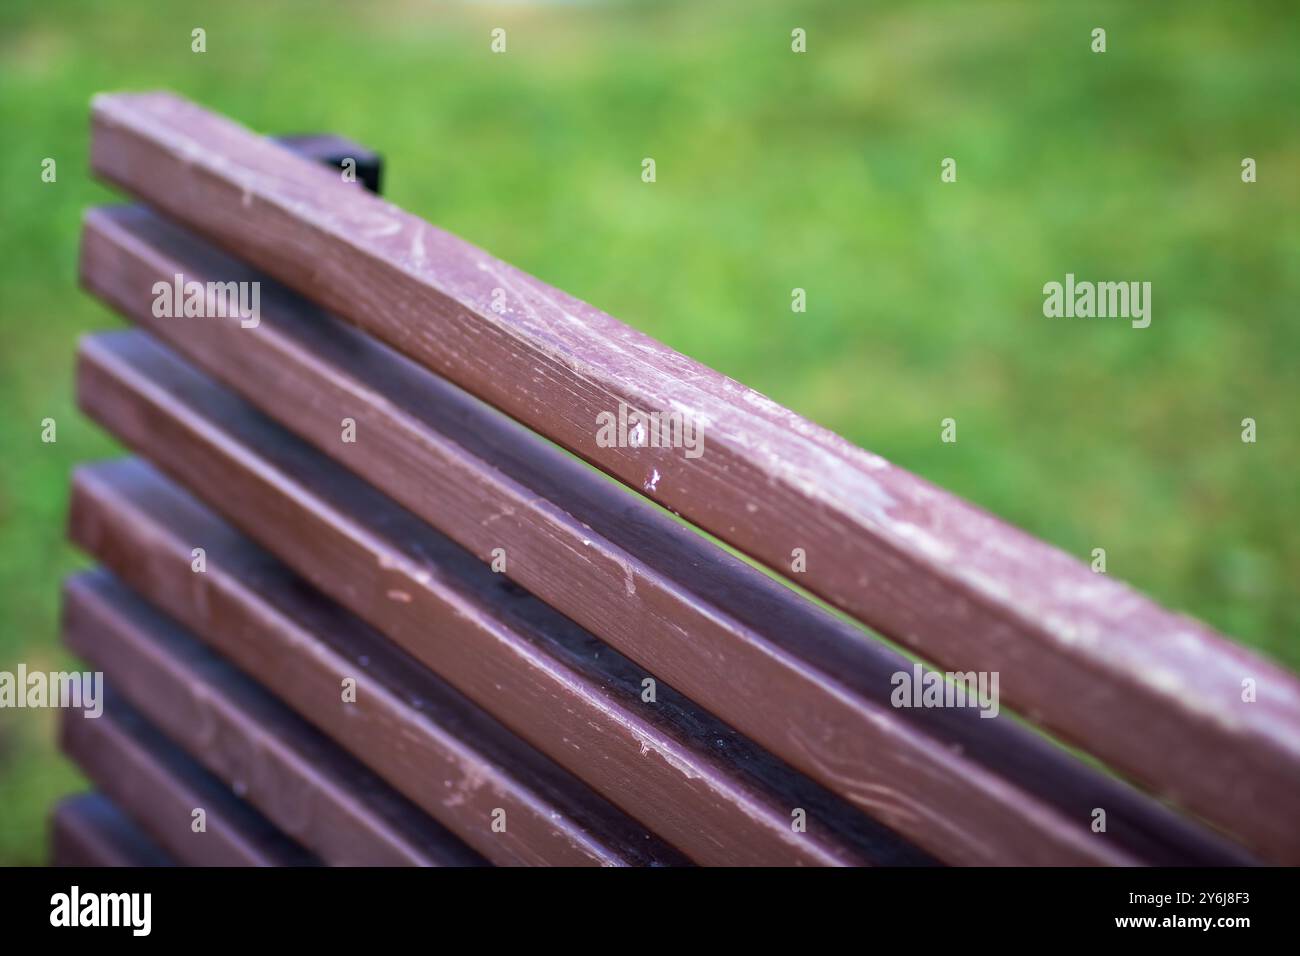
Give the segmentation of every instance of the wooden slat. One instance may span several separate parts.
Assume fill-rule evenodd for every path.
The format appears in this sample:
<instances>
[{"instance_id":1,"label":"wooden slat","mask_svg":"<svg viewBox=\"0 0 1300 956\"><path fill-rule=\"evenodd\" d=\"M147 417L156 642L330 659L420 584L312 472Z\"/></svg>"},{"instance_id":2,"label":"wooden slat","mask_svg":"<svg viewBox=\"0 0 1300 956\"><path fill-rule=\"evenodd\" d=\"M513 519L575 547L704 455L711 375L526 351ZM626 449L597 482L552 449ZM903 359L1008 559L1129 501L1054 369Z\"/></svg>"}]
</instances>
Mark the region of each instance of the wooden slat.
<instances>
[{"instance_id":1,"label":"wooden slat","mask_svg":"<svg viewBox=\"0 0 1300 956\"><path fill-rule=\"evenodd\" d=\"M400 508L138 332L93 337L82 342L78 376L79 402L89 415L168 472L304 577L370 623L528 741L698 862L735 865L924 862L927 858L879 825L774 759L660 682L654 704L641 701L643 671ZM791 827L799 808L808 816L806 833Z\"/></svg>"},{"instance_id":2,"label":"wooden slat","mask_svg":"<svg viewBox=\"0 0 1300 956\"><path fill-rule=\"evenodd\" d=\"M51 865L62 867L158 867L175 865L165 852L148 838L135 823L102 794L88 793L65 798L56 805L51 818Z\"/></svg>"},{"instance_id":3,"label":"wooden slat","mask_svg":"<svg viewBox=\"0 0 1300 956\"><path fill-rule=\"evenodd\" d=\"M87 719L79 711L63 711L61 725L61 747L107 798L137 821L143 831L174 860L185 865L224 866L311 866L320 864L310 853L280 832L275 826L151 726L116 693L106 693L101 716ZM194 831L193 812L197 807L205 811L204 831Z\"/></svg>"},{"instance_id":4,"label":"wooden slat","mask_svg":"<svg viewBox=\"0 0 1300 956\"><path fill-rule=\"evenodd\" d=\"M125 459L77 469L70 506L70 537L123 581L236 666L273 688L277 697L490 860L503 865L672 865L686 862L683 857L519 739L391 643L319 593L143 461ZM347 677L358 681L356 701L340 707L340 688ZM205 550L206 572L191 571L191 549L200 544ZM509 825L504 833L492 831L492 813L498 806L506 811Z\"/></svg>"},{"instance_id":5,"label":"wooden slat","mask_svg":"<svg viewBox=\"0 0 1300 956\"><path fill-rule=\"evenodd\" d=\"M66 645L101 671L135 709L157 726L165 727L175 743L267 817L277 827L331 865L471 865L479 858L251 681L107 574L96 570L68 579L64 595L64 634Z\"/></svg>"},{"instance_id":6,"label":"wooden slat","mask_svg":"<svg viewBox=\"0 0 1300 956\"><path fill-rule=\"evenodd\" d=\"M261 409L480 557L504 547L508 576L774 753L937 855L954 863L1052 864L1125 861L1125 853L1162 865L1241 861L1239 855L1114 781L1073 761L1005 716L989 721L971 713L891 708L892 674L912 668L909 661L716 547L445 381L423 370L190 234L139 207L91 210L82 235L82 284ZM179 274L198 282L262 282L261 323L253 331L235 322L154 317L152 284ZM1087 830L1094 807L1108 808L1106 839ZM362 439L354 444L339 441L338 422L353 417Z\"/></svg>"},{"instance_id":7,"label":"wooden slat","mask_svg":"<svg viewBox=\"0 0 1300 956\"><path fill-rule=\"evenodd\" d=\"M951 670L999 671L1004 699L1034 719L1161 793L1235 832L1268 859L1300 863L1300 832L1293 826L1300 789L1300 683L1281 669L1225 641L1203 624L1164 610L1117 581L828 432L736 383L374 196L344 186L332 175L238 125L172 95L155 93L99 96L93 103L92 167L99 175L145 199L330 309L778 571L789 572L792 549L804 549L808 568L797 581L833 604ZM598 447L597 417L622 403L642 412L679 411L705 424L705 452L689 459L679 449ZM1244 679L1257 681L1258 700L1242 702Z\"/></svg>"}]
</instances>

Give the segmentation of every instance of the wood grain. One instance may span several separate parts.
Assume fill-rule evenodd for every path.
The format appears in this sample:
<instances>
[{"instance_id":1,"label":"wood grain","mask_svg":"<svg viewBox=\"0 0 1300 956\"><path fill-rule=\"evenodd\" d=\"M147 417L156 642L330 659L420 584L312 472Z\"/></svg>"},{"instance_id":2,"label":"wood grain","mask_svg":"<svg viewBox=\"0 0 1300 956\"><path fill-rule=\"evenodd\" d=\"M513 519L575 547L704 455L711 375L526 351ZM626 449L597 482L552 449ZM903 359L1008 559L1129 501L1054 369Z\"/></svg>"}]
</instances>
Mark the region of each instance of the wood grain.
<instances>
[{"instance_id":1,"label":"wood grain","mask_svg":"<svg viewBox=\"0 0 1300 956\"><path fill-rule=\"evenodd\" d=\"M114 805L125 810L163 851L180 864L209 866L314 866L320 862L244 801L240 800L224 782L207 772L111 691L105 695L103 714L91 719L74 710L62 711L60 742L63 750ZM197 808L204 810L204 830L197 833L193 828L193 812Z\"/></svg>"},{"instance_id":2,"label":"wood grain","mask_svg":"<svg viewBox=\"0 0 1300 956\"><path fill-rule=\"evenodd\" d=\"M1020 865L1142 861L1163 864L1241 862L1243 855L1018 726L1008 714L989 721L967 711L899 710L890 706L893 674L911 671L911 662L719 548L449 383L427 372L229 256L142 208L119 207L88 212L82 238L80 277L86 287L264 412L480 557L504 548L509 577L781 758L944 860L955 863ZM151 287L179 273L197 282L262 282L261 320L257 329L240 329L238 321L186 320L153 316ZM1104 838L1087 830L1095 807L1106 807L1109 825ZM356 444L340 442L338 422L353 417L361 437Z\"/></svg>"},{"instance_id":3,"label":"wood grain","mask_svg":"<svg viewBox=\"0 0 1300 956\"><path fill-rule=\"evenodd\" d=\"M174 742L288 835L330 865L441 865L473 862L476 858L457 841L267 693L103 571L91 571L69 578L64 591L64 640L70 649L100 670L130 705L155 725L166 728Z\"/></svg>"},{"instance_id":4,"label":"wood grain","mask_svg":"<svg viewBox=\"0 0 1300 956\"><path fill-rule=\"evenodd\" d=\"M501 865L681 865L686 859L522 741L372 629L329 600L146 463L130 459L80 467L74 477L70 509L70 538L132 588L240 669L275 690L276 697L487 858ZM341 706L340 687L349 678L358 682L356 700ZM205 548L206 571L196 575L191 568L191 549ZM510 821L505 833L492 831L492 812L501 806Z\"/></svg>"},{"instance_id":5,"label":"wood grain","mask_svg":"<svg viewBox=\"0 0 1300 956\"><path fill-rule=\"evenodd\" d=\"M1003 697L1026 715L1155 790L1237 834L1268 860L1299 863L1300 682L1281 669L1227 642L1203 624L1160 608L1128 587L794 414L787 409L368 193L339 183L336 176L224 118L167 93L102 95L93 102L92 166L97 174L153 204L326 307L781 573L790 573L792 549L804 550L808 565L797 581L827 601L951 671L999 671ZM616 412L620 402L643 413L677 411L705 424L705 453L693 459L672 448L598 446L597 415ZM1256 681L1258 700L1242 702L1242 681Z\"/></svg>"},{"instance_id":6,"label":"wood grain","mask_svg":"<svg viewBox=\"0 0 1300 956\"><path fill-rule=\"evenodd\" d=\"M642 679L651 675L514 585L400 507L259 414L138 331L83 339L78 363L78 394L82 410L178 480L309 581L386 635L529 742L699 863L725 865L919 863L928 858L685 699L661 680L654 703L642 701ZM807 813L806 833L791 827L799 809Z\"/></svg>"}]
</instances>

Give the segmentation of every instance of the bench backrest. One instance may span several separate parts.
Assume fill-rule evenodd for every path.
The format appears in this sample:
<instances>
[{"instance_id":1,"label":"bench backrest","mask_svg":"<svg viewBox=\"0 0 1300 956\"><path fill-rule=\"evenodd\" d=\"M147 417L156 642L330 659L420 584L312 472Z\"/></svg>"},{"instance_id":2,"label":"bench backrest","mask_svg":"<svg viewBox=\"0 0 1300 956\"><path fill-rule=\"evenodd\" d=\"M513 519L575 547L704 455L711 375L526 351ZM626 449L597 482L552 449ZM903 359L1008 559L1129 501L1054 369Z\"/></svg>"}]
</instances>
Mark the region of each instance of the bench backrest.
<instances>
[{"instance_id":1,"label":"bench backrest","mask_svg":"<svg viewBox=\"0 0 1300 956\"><path fill-rule=\"evenodd\" d=\"M449 685L446 692L502 724L501 737L554 765L562 812L589 816L593 847L572 834L566 854L641 863L618 846L638 823L663 840L662 862L678 851L696 862L1166 863L1300 861L1300 683L1290 674L1074 559L380 198L309 157L317 141L280 144L169 94L100 95L93 104L93 171L153 208L95 209L85 217L82 283L145 330L84 342L79 380L85 410L250 539L239 547L264 550ZM259 283L257 322L159 315L156 282ZM1001 709L921 706L926 680L913 657L934 669L994 680ZM104 526L163 477L83 475L84 523ZM436 819L495 862L567 860L538 835L506 851L451 808L421 804ZM202 618L153 570L128 582L205 637ZM142 558L162 547L163 525L148 539L121 521L109 537ZM817 597L822 607L656 508L656 504ZM1012 711L1124 777L1098 772L1011 716ZM403 793L420 787L394 762L381 776Z\"/></svg>"}]
</instances>

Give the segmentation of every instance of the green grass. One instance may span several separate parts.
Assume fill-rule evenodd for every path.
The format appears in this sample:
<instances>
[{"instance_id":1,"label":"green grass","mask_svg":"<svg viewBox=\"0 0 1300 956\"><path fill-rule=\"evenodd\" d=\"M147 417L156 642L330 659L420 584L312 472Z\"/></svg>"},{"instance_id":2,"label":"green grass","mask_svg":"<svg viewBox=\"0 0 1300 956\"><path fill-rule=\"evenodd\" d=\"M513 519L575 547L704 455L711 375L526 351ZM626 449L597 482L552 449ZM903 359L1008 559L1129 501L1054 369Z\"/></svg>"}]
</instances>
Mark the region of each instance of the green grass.
<instances>
[{"instance_id":1,"label":"green grass","mask_svg":"<svg viewBox=\"0 0 1300 956\"><path fill-rule=\"evenodd\" d=\"M1299 27L1289 4L875 3L641 3L445 8L429 3L56 3L9 0L0 9L0 254L0 669L57 665L58 579L83 562L62 542L69 472L76 462L112 453L112 444L75 412L70 369L77 336L118 322L74 287L79 215L110 195L86 176L87 100L98 90L172 88L265 132L340 131L387 154L387 193L403 205L1077 555L1105 546L1110 573L1299 669L1300 496L1296 493L1300 260ZM77 778L56 753L51 713L0 712L0 863L42 860L46 807ZM1043 318L1041 287L1070 271L1085 279L1149 279L1155 290L1152 328ZM491 55L487 31L507 27L509 54ZM940 419L958 419L958 444L939 443ZM1109 52L1089 52L1089 30L1107 27ZM809 53L789 52L792 27L808 29ZM1259 161L1259 183L1240 182L1241 157ZM940 184L939 161L957 158L958 183ZM808 313L790 313L790 289L808 289ZM1240 442L1240 419L1259 421L1258 444ZM190 30L207 29L208 53L190 53ZM40 443L40 420L57 419L58 443ZM40 183L42 158L58 160L58 183ZM656 158L658 182L640 182L644 156Z\"/></svg>"}]
</instances>

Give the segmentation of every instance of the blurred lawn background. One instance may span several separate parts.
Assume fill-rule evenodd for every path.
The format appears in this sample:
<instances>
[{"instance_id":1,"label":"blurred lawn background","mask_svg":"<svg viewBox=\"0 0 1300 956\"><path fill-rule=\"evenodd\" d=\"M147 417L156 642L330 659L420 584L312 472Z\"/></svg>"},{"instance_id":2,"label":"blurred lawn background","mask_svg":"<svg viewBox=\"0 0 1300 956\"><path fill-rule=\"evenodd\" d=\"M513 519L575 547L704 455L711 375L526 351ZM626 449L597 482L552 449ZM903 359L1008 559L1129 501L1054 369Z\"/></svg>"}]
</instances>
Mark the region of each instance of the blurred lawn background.
<instances>
[{"instance_id":1,"label":"blurred lawn background","mask_svg":"<svg viewBox=\"0 0 1300 956\"><path fill-rule=\"evenodd\" d=\"M1110 573L1300 669L1298 440L1300 257L1299 17L1292 3L572 3L447 6L434 3L5 2L0 9L0 164L0 669L64 667L57 634L60 577L85 563L63 541L68 475L76 462L114 454L114 446L75 412L71 373L77 336L120 323L74 285L81 212L112 197L86 175L88 100L96 91L169 87L266 133L340 131L386 154L386 193L400 204L1079 556L1106 547ZM0 712L0 863L42 862L48 805L79 782L56 751L54 711ZM1043 318L1041 287L1069 271L1083 279L1152 281L1153 325ZM489 30L508 30L508 54L489 53ZM958 444L939 443L942 418L958 419ZM1108 53L1090 53L1092 27L1108 29ZM940 184L940 160L957 158L958 182ZM1240 182L1242 157L1258 160L1259 183ZM1258 420L1258 444L1240 442L1241 418ZM42 418L58 420L58 444L40 443ZM792 28L807 29L808 54L790 53ZM808 313L791 314L793 287L807 289ZM58 183L40 182L43 158L58 160ZM191 53L191 29L207 29L207 53ZM644 156L657 160L657 184L639 179Z\"/></svg>"}]
</instances>

